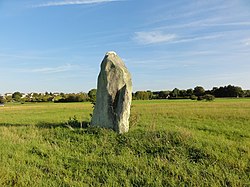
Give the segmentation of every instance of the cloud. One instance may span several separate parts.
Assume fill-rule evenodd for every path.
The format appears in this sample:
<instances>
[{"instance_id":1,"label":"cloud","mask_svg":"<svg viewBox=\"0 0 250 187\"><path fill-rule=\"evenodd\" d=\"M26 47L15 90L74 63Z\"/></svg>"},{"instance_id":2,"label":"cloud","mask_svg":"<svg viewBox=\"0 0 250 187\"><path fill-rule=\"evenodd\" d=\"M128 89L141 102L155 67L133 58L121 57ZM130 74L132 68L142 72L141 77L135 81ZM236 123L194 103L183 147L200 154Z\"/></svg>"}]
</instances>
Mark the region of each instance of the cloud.
<instances>
[{"instance_id":1,"label":"cloud","mask_svg":"<svg viewBox=\"0 0 250 187\"><path fill-rule=\"evenodd\" d=\"M176 35L174 34L167 34L157 31L153 31L151 32L136 32L135 35L134 39L139 43L144 44L151 44L162 43L169 42L175 39L176 37Z\"/></svg>"},{"instance_id":2,"label":"cloud","mask_svg":"<svg viewBox=\"0 0 250 187\"><path fill-rule=\"evenodd\" d=\"M60 6L73 5L94 4L106 3L111 2L120 1L122 0L62 0L60 1L50 1L46 3L36 5L32 6L36 8L43 7L47 7Z\"/></svg>"},{"instance_id":3,"label":"cloud","mask_svg":"<svg viewBox=\"0 0 250 187\"><path fill-rule=\"evenodd\" d=\"M69 71L73 69L73 66L70 64L66 64L66 65L55 67L46 67L42 68L30 69L25 69L27 70L22 69L21 72L25 72L38 73L50 74L51 73L56 73Z\"/></svg>"},{"instance_id":4,"label":"cloud","mask_svg":"<svg viewBox=\"0 0 250 187\"><path fill-rule=\"evenodd\" d=\"M222 37L222 34L217 34L201 36L188 36L190 37L184 36L178 36L178 38L176 34L165 34L162 32L157 31L153 32L136 32L134 38L138 43L147 45L148 44L167 43L181 43L198 41L203 40L209 40L216 39Z\"/></svg>"},{"instance_id":5,"label":"cloud","mask_svg":"<svg viewBox=\"0 0 250 187\"><path fill-rule=\"evenodd\" d=\"M246 39L245 41L243 41L246 46L250 46L250 38Z\"/></svg>"},{"instance_id":6,"label":"cloud","mask_svg":"<svg viewBox=\"0 0 250 187\"><path fill-rule=\"evenodd\" d=\"M233 22L219 23L214 23L208 24L210 23L205 24L207 23L200 25L203 26L209 26L207 27L211 26L209 27L218 26L250 26L250 22L249 22L245 21L247 22Z\"/></svg>"},{"instance_id":7,"label":"cloud","mask_svg":"<svg viewBox=\"0 0 250 187\"><path fill-rule=\"evenodd\" d=\"M220 34L216 34L214 35L200 36L196 36L187 38L183 38L172 42L175 43L181 43L188 42L192 42L200 40L207 40L216 39L222 37L222 35Z\"/></svg>"}]
</instances>

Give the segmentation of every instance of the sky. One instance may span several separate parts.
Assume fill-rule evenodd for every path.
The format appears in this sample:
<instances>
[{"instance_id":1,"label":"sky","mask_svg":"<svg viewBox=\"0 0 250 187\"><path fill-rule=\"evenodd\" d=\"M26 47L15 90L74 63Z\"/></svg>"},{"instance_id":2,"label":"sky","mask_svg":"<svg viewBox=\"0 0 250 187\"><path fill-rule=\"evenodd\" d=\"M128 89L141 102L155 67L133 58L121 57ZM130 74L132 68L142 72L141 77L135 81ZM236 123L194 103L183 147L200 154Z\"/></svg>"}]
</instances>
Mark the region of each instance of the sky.
<instances>
[{"instance_id":1,"label":"sky","mask_svg":"<svg viewBox=\"0 0 250 187\"><path fill-rule=\"evenodd\" d=\"M132 75L133 91L144 90L171 90L175 88L184 89L193 88L197 86L203 86L206 90L215 87L230 85L240 86L244 89L250 89L250 0L176 0L172 1L162 0L21 0L0 0L0 93L20 91L25 93L32 92L87 92L97 86L97 77L100 70L100 64L107 51L115 51L124 61Z\"/></svg>"}]
</instances>

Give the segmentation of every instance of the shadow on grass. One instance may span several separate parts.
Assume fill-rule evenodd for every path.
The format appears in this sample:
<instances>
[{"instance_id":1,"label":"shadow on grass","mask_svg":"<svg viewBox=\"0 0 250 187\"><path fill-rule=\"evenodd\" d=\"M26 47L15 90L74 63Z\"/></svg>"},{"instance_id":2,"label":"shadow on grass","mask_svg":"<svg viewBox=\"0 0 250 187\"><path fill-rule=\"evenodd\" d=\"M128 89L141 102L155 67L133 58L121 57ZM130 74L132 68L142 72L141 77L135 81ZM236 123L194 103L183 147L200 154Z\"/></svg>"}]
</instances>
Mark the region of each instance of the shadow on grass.
<instances>
[{"instance_id":1,"label":"shadow on grass","mask_svg":"<svg viewBox=\"0 0 250 187\"><path fill-rule=\"evenodd\" d=\"M84 121L79 124L71 124L71 126L68 122L62 123L56 123L40 122L34 125L18 124L14 124L0 123L0 128L3 127L12 128L10 127L21 128L37 128L41 130L45 129L56 130L54 129L60 130L64 129L67 131L63 131L67 134L69 132L73 132L77 134L82 134L82 135L86 134L90 134L95 136L99 138L103 137L106 134L111 132L114 133L114 131L110 129L106 129L98 127L92 127L89 125L89 121Z\"/></svg>"},{"instance_id":2,"label":"shadow on grass","mask_svg":"<svg viewBox=\"0 0 250 187\"><path fill-rule=\"evenodd\" d=\"M4 123L0 123L0 127L29 127L34 126L38 128L44 129L61 128L71 128L69 129L85 128L89 127L89 121L84 121L82 122L76 122L72 123L68 122L57 123L41 122L38 123L34 125L26 124L18 124Z\"/></svg>"},{"instance_id":3,"label":"shadow on grass","mask_svg":"<svg viewBox=\"0 0 250 187\"><path fill-rule=\"evenodd\" d=\"M89 121L85 121L81 122L75 121L76 122L71 122L59 123L55 123L41 122L36 125L36 127L41 128L49 129L54 128L71 128L69 129L85 128L89 127Z\"/></svg>"},{"instance_id":4,"label":"shadow on grass","mask_svg":"<svg viewBox=\"0 0 250 187\"><path fill-rule=\"evenodd\" d=\"M43 122L39 122L39 123L35 125L37 127L43 129L48 129L61 127L65 128L65 124L67 123L55 123Z\"/></svg>"},{"instance_id":5,"label":"shadow on grass","mask_svg":"<svg viewBox=\"0 0 250 187\"><path fill-rule=\"evenodd\" d=\"M23 124L16 124L4 123L0 123L0 127L26 127L31 125Z\"/></svg>"}]
</instances>

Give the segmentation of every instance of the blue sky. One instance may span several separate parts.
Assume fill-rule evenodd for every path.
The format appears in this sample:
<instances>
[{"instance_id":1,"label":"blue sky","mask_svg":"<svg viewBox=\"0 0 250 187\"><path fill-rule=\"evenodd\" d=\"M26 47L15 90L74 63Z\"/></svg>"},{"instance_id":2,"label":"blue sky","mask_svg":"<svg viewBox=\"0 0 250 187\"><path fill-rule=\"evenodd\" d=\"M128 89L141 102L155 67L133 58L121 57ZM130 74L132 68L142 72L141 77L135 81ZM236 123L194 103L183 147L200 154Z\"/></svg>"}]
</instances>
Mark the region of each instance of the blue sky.
<instances>
[{"instance_id":1,"label":"blue sky","mask_svg":"<svg viewBox=\"0 0 250 187\"><path fill-rule=\"evenodd\" d=\"M171 90L176 87L180 89L188 89L200 85L207 89L212 89L213 86L224 86L230 84L240 86L244 89L250 89L250 0L178 0L172 1L160 0L19 0L0 0L0 65L1 69L0 84L0 93L19 91L24 92L43 92L47 91L58 92L86 92L95 87L102 59L107 51L116 51L125 62L132 75L134 91L141 90Z\"/></svg>"}]
</instances>

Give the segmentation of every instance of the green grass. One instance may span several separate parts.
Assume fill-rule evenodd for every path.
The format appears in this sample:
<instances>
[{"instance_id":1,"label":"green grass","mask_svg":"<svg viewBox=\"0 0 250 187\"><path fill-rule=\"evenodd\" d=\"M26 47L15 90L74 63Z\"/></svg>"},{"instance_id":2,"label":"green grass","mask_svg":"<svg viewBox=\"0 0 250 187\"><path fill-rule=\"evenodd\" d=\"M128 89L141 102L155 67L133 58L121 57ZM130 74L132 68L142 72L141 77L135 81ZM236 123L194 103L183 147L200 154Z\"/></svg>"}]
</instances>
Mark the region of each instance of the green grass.
<instances>
[{"instance_id":1,"label":"green grass","mask_svg":"<svg viewBox=\"0 0 250 187\"><path fill-rule=\"evenodd\" d=\"M92 110L92 105L88 103L80 103L56 104L52 103L40 104L8 104L0 109L0 186L127 186L250 186L250 100L244 99L218 99L213 102L201 102L185 100L171 101L167 100L147 101L136 101L132 103L131 122L131 128L128 134L119 135L110 130L95 128L88 128L84 129L78 128L71 129L64 126L70 117L76 116L80 121L89 121Z\"/></svg>"}]
</instances>

